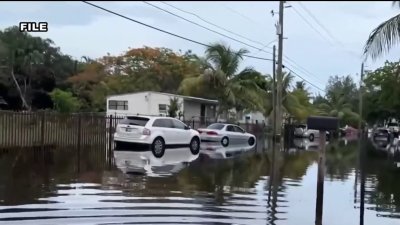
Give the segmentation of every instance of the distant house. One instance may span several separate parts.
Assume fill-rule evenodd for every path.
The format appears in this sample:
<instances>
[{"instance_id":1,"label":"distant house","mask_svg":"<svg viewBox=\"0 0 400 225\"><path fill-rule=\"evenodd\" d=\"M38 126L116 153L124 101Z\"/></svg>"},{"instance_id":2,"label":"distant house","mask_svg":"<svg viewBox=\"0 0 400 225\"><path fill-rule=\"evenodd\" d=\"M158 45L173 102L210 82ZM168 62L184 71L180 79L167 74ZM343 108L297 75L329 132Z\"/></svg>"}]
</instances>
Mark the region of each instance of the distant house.
<instances>
[{"instance_id":1,"label":"distant house","mask_svg":"<svg viewBox=\"0 0 400 225\"><path fill-rule=\"evenodd\" d=\"M209 99L186 96L151 91L131 93L109 96L107 98L107 115L115 115L120 116L133 115L137 115L168 116L168 109L171 99L177 98L180 104L181 120L187 120L204 121L205 119L212 120L216 118L216 110L218 105L218 101Z\"/></svg>"},{"instance_id":2,"label":"distant house","mask_svg":"<svg viewBox=\"0 0 400 225\"><path fill-rule=\"evenodd\" d=\"M264 124L268 124L268 118L267 118L262 114L264 113L258 112L251 112L240 116L239 121L241 123L250 123L252 124L257 123Z\"/></svg>"}]
</instances>

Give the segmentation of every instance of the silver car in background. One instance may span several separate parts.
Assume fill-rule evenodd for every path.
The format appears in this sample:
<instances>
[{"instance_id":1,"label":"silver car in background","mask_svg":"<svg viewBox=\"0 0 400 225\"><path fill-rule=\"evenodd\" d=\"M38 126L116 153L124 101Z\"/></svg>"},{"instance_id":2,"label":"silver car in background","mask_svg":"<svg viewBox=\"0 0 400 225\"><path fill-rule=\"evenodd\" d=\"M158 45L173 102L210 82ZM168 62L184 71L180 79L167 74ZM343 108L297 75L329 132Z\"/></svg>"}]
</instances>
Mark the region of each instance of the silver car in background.
<instances>
[{"instance_id":1,"label":"silver car in background","mask_svg":"<svg viewBox=\"0 0 400 225\"><path fill-rule=\"evenodd\" d=\"M245 130L238 126L233 124L218 123L210 124L207 128L199 129L200 137L201 141L210 142L220 142L222 146L226 147L230 144L246 144L246 143L250 146L254 146L256 143L256 137L251 134L246 132Z\"/></svg>"},{"instance_id":2,"label":"silver car in background","mask_svg":"<svg viewBox=\"0 0 400 225\"><path fill-rule=\"evenodd\" d=\"M303 125L303 124L301 125L297 125L295 128L294 132L294 136L300 138L307 138L311 141L314 141L315 138L319 138L320 133L319 130L316 130L308 129L307 125ZM326 138L329 134L329 132L326 132Z\"/></svg>"}]
</instances>

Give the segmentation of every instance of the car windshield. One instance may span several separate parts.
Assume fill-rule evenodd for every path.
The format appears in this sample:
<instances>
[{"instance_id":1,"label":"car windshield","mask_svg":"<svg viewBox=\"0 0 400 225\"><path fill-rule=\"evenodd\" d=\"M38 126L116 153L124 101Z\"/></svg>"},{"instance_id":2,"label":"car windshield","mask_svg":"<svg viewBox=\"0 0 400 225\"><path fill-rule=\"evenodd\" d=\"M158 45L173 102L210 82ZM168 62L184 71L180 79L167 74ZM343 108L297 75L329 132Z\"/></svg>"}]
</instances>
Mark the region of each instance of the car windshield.
<instances>
[{"instance_id":1,"label":"car windshield","mask_svg":"<svg viewBox=\"0 0 400 225\"><path fill-rule=\"evenodd\" d=\"M140 117L128 117L124 119L119 122L121 124L131 125L140 126L145 126L149 120L148 118Z\"/></svg>"},{"instance_id":2,"label":"car windshield","mask_svg":"<svg viewBox=\"0 0 400 225\"><path fill-rule=\"evenodd\" d=\"M218 130L219 130L223 129L225 125L223 124L212 124L208 126L207 129Z\"/></svg>"},{"instance_id":3,"label":"car windshield","mask_svg":"<svg viewBox=\"0 0 400 225\"><path fill-rule=\"evenodd\" d=\"M297 125L296 128L299 128L306 129L306 125Z\"/></svg>"},{"instance_id":4,"label":"car windshield","mask_svg":"<svg viewBox=\"0 0 400 225\"><path fill-rule=\"evenodd\" d=\"M398 126L398 123L388 123L388 126Z\"/></svg>"}]
</instances>

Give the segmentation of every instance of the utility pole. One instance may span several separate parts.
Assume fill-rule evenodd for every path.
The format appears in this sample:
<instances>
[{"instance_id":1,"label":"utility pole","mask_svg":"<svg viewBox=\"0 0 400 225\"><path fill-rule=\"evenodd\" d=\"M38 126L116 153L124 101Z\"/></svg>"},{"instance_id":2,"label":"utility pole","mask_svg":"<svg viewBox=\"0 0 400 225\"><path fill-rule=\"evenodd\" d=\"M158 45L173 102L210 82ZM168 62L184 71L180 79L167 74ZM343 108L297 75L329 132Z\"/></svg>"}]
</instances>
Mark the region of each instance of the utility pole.
<instances>
[{"instance_id":1,"label":"utility pole","mask_svg":"<svg viewBox=\"0 0 400 225\"><path fill-rule=\"evenodd\" d=\"M277 115L276 116L276 134L275 139L280 142L282 130L282 80L283 76L282 72L283 44L283 25L284 1L280 1L279 6L279 21L277 25L278 45L278 58L277 65L278 63L277 74L277 97L275 107Z\"/></svg>"},{"instance_id":2,"label":"utility pole","mask_svg":"<svg viewBox=\"0 0 400 225\"><path fill-rule=\"evenodd\" d=\"M364 63L362 63L361 66L360 82L359 93L359 118L360 116L359 125L359 130L361 133L362 123L362 117L363 101L363 88L364 72Z\"/></svg>"},{"instance_id":3,"label":"utility pole","mask_svg":"<svg viewBox=\"0 0 400 225\"><path fill-rule=\"evenodd\" d=\"M272 117L273 135L273 139L275 142L276 132L276 47L274 44L273 49L273 72L272 89L272 97L273 113Z\"/></svg>"},{"instance_id":4,"label":"utility pole","mask_svg":"<svg viewBox=\"0 0 400 225\"><path fill-rule=\"evenodd\" d=\"M364 81L364 63L362 63L361 66L360 80L359 95L359 120L359 142L358 140L359 147L359 156L360 178L360 225L364 225L364 208L365 188L365 156L366 152L364 142L364 130L362 121L363 121L362 111L363 107L363 93L364 89L363 85Z\"/></svg>"}]
</instances>

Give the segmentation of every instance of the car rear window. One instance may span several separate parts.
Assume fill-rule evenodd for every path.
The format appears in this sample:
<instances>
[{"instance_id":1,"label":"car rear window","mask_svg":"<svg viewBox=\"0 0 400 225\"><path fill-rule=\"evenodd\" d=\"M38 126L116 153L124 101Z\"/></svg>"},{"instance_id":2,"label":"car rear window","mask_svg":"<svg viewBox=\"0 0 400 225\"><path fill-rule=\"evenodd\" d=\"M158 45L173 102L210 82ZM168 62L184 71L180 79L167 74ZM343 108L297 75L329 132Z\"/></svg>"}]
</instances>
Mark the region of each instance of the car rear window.
<instances>
[{"instance_id":1,"label":"car rear window","mask_svg":"<svg viewBox=\"0 0 400 225\"><path fill-rule=\"evenodd\" d=\"M378 132L381 133L386 134L389 132L387 130L383 129L379 129Z\"/></svg>"},{"instance_id":2,"label":"car rear window","mask_svg":"<svg viewBox=\"0 0 400 225\"><path fill-rule=\"evenodd\" d=\"M388 126L398 126L398 123L388 123Z\"/></svg>"},{"instance_id":3,"label":"car rear window","mask_svg":"<svg viewBox=\"0 0 400 225\"><path fill-rule=\"evenodd\" d=\"M297 125L296 128L300 128L305 129L306 127L306 125Z\"/></svg>"},{"instance_id":4,"label":"car rear window","mask_svg":"<svg viewBox=\"0 0 400 225\"><path fill-rule=\"evenodd\" d=\"M125 118L118 123L123 124L130 125L141 126L145 126L149 120L148 118L140 117L129 117Z\"/></svg>"},{"instance_id":5,"label":"car rear window","mask_svg":"<svg viewBox=\"0 0 400 225\"><path fill-rule=\"evenodd\" d=\"M222 130L223 129L225 125L223 124L212 124L208 126L207 129L220 130Z\"/></svg>"}]
</instances>

